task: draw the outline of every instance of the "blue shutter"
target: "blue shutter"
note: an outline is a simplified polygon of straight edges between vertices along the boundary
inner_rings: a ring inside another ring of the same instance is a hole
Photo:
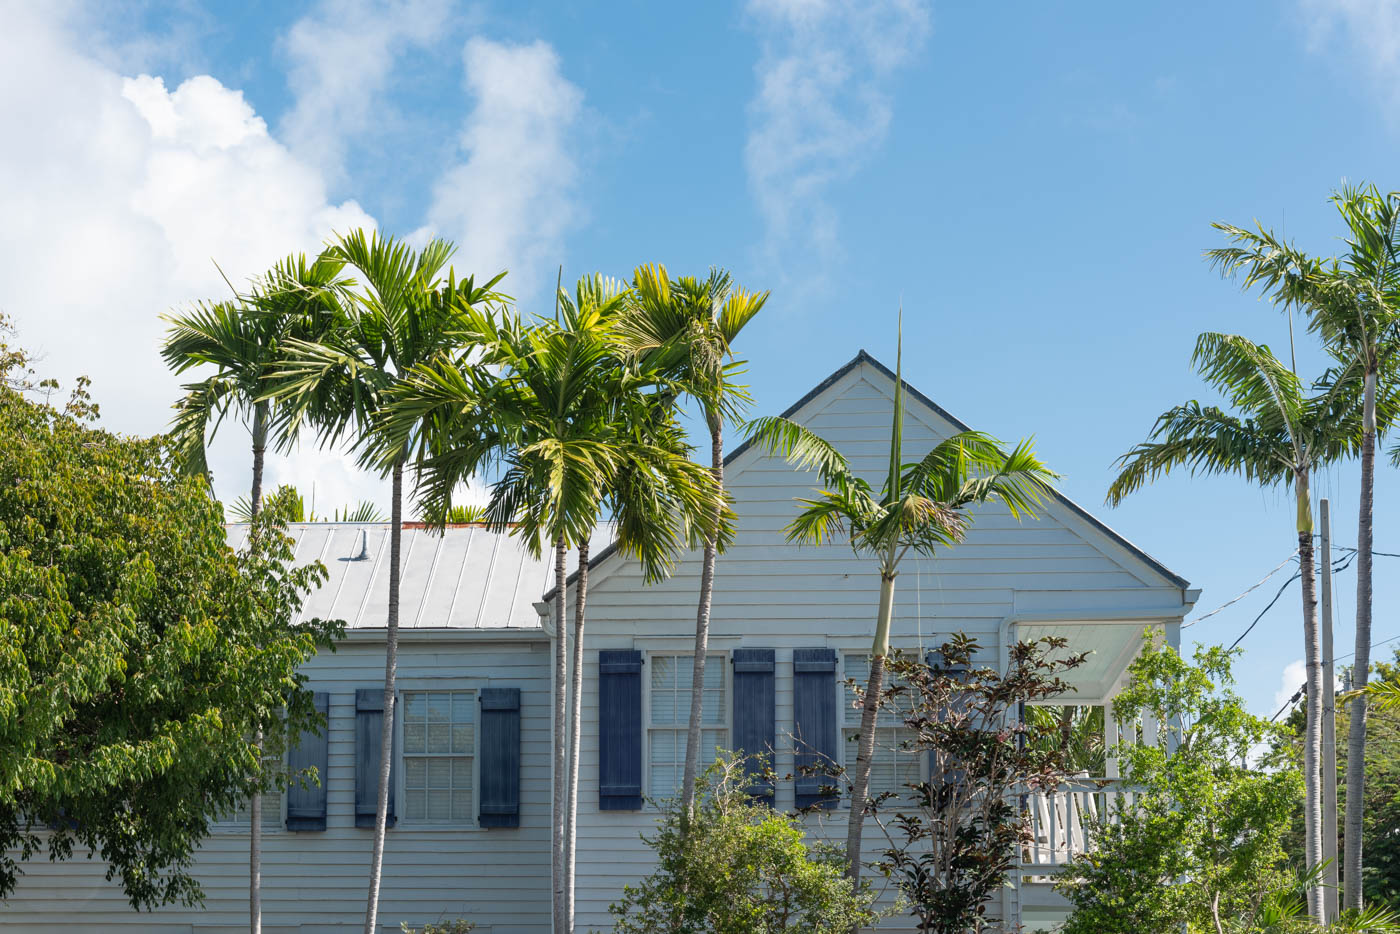
[[[830,790],[840,781],[837,777],[819,772],[805,774],[808,770],[835,765],[837,745],[836,654],[832,648],[794,649],[793,660],[793,693],[795,748],[795,787],[797,808],[815,805],[830,808],[836,806],[839,796]]]
[[[485,688],[479,694],[481,714],[478,739],[480,785],[478,822],[480,827],[519,827],[520,743],[520,688]]]
[[[928,770],[930,783],[958,784],[964,780],[964,770],[952,767],[956,763],[947,763],[940,769],[937,759],[937,750],[930,749],[928,755]],[[936,672],[945,673],[960,680],[964,678],[970,669],[964,665],[950,665],[945,661],[941,652],[937,650],[928,650],[925,656],[925,664]],[[952,702],[949,709],[960,712],[966,707],[966,699],[958,698]]]
[[[634,650],[602,650],[599,654],[599,810],[639,810],[642,806],[642,769],[641,652]]]
[[[322,831],[326,830],[328,750],[327,734],[329,726],[329,694],[315,691],[313,701],[316,712],[326,719],[326,728],[322,730],[310,730],[302,732],[296,744],[288,752],[288,767],[293,776],[311,768],[315,769],[315,778],[306,777],[292,784],[288,790],[286,828],[292,831]]]
[[[355,827],[373,828],[376,820],[379,769],[381,760],[384,692],[382,687],[360,689],[356,690],[356,746]],[[394,793],[396,765],[391,758],[391,768],[386,827],[395,826]]]
[[[773,768],[776,742],[775,707],[775,651],[771,649],[737,649],[732,652],[733,681],[734,748],[749,757],[745,765],[746,771],[755,778],[748,792],[772,805],[774,791],[772,782],[756,777],[761,770]],[[764,757],[762,764],[751,757]]]

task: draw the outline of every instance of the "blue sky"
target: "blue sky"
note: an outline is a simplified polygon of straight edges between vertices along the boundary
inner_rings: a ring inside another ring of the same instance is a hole
[[[961,419],[1008,439],[1032,434],[1069,494],[1205,590],[1198,610],[1210,610],[1260,578],[1293,548],[1289,496],[1228,479],[1163,481],[1114,511],[1100,506],[1114,458],[1141,438],[1164,407],[1204,394],[1188,363],[1198,331],[1237,331],[1286,351],[1287,319],[1208,270],[1200,251],[1221,242],[1210,222],[1262,220],[1317,252],[1333,252],[1338,225],[1325,196],[1346,179],[1396,187],[1400,3],[1365,0],[1196,4],[983,5],[887,0],[857,6],[819,0],[756,0],[739,4],[356,2],[9,5],[0,55],[0,118],[14,133],[0,160],[0,200],[13,220],[1,234],[0,301],[57,376],[92,373],[109,424],[131,431],[159,431],[175,386],[155,356],[159,311],[219,289],[209,258],[244,277],[291,248],[313,249],[328,229],[370,219],[400,235],[442,234],[459,242],[458,267],[483,272],[506,266],[524,308],[540,308],[558,263],[567,279],[595,269],[623,277],[641,261],[689,272],[725,264],[747,287],[774,290],[768,308],[743,336],[758,412],[779,411],[862,347],[893,362],[896,308],[904,302],[907,377]],[[1296,585],[1243,643],[1242,688],[1256,710],[1272,713],[1287,667],[1302,656]],[[320,484],[322,500],[383,493],[328,454],[306,452],[273,465],[273,479]],[[1355,542],[1355,465],[1341,465],[1320,477],[1319,494],[1332,496],[1337,543]],[[1376,638],[1400,637],[1400,559],[1377,558]],[[1274,594],[1274,581],[1188,634],[1230,642]],[[1376,548],[1400,553],[1395,470],[1378,473]],[[242,489],[242,443],[229,431],[219,444],[220,487]],[[1355,577],[1338,578],[1338,655],[1350,652]],[[1299,368],[1311,375],[1320,361],[1302,336]]]

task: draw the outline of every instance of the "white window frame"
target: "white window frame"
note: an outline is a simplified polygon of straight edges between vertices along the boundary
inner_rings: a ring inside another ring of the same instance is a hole
[[[394,728],[394,779],[396,827],[418,831],[451,832],[481,831],[478,817],[480,805],[480,693],[487,684],[481,681],[453,678],[429,679],[400,680],[396,685]],[[403,735],[405,722],[405,693],[441,692],[472,693],[474,705],[472,767],[471,771],[472,811],[468,821],[416,819],[407,817],[406,754]]]
[[[837,679],[837,706],[841,713],[838,725],[838,742],[840,746],[840,762],[843,769],[854,769],[860,725],[858,717],[853,725],[848,725],[846,719],[852,699],[848,692],[846,666],[848,658],[867,658],[867,673],[869,652],[856,650],[839,652],[840,675]],[[928,781],[928,752],[906,752],[896,749],[897,753],[913,755],[917,758],[915,782]],[[881,711],[876,721],[877,754],[879,750],[879,730],[892,728],[912,733],[908,728],[894,724],[885,724],[882,719],[885,711]],[[896,802],[912,800],[912,793],[906,788],[895,788],[896,798],[889,800]],[[849,795],[842,793],[840,807],[850,808]],[[887,666],[885,687],[889,686],[889,671]],[[910,737],[899,737],[900,741]],[[848,732],[854,735],[848,739]]]
[[[651,802],[651,749],[653,730],[668,730],[677,732],[683,741],[688,731],[688,724],[680,727],[665,725],[653,726],[651,719],[652,706],[651,702],[652,666],[657,657],[683,658],[693,665],[694,651],[687,652],[682,648],[648,650],[644,655],[645,662],[642,683],[643,729],[645,742],[643,751],[642,772],[642,796],[648,808],[656,808]],[[724,714],[722,726],[702,723],[702,733],[707,730],[724,730],[726,743],[732,742],[733,733],[733,717],[732,676],[728,651],[707,651],[706,656],[706,671],[713,665],[719,665],[722,672],[721,693],[724,699]],[[679,784],[674,793],[679,794],[681,790]],[[728,748],[724,743],[721,748]]]

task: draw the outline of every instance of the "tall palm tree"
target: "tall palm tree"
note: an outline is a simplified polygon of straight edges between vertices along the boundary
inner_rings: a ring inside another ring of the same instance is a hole
[[[786,527],[788,541],[819,545],[843,535],[857,554],[874,558],[880,577],[879,603],[863,706],[846,844],[847,874],[858,885],[861,868],[861,842],[875,738],[877,713],[888,653],[896,582],[902,558],[911,550],[926,555],[961,542],[973,518],[968,508],[993,500],[1001,501],[1015,517],[1032,517],[1056,476],[1035,457],[1030,440],[1022,441],[1007,455],[990,436],[974,431],[960,432],[939,443],[916,464],[903,463],[903,413],[902,348],[897,366],[888,472],[878,495],[833,445],[799,423],[780,417],[759,418],[751,424],[749,438],[770,453],[779,453],[800,468],[815,469],[825,486],[811,499],[799,500],[803,511]]]
[[[315,427],[323,440],[334,445],[353,429],[361,463],[391,476],[391,525],[383,721],[378,793],[364,931],[375,934],[376,928],[392,760],[392,735],[396,685],[404,471],[421,452],[424,429],[398,422],[392,439],[379,415],[394,389],[414,367],[457,347],[467,329],[464,321],[478,307],[506,300],[493,289],[505,275],[504,271],[479,287],[472,276],[459,282],[447,265],[454,249],[449,242],[435,238],[418,251],[393,238],[359,230],[339,237],[326,252],[358,275],[360,284],[340,307],[335,323],[317,340],[287,340],[282,360],[268,378],[265,397],[280,402],[283,430],[292,431],[305,422]]]
[[[252,443],[252,480],[247,512],[251,523],[261,512],[265,453],[272,422],[272,402],[263,397],[264,379],[276,367],[283,343],[291,339],[307,339],[319,334],[331,317],[328,313],[346,287],[340,261],[323,255],[310,262],[300,253],[285,259],[254,283],[251,290],[231,301],[196,304],[189,312],[164,316],[169,328],[161,355],[177,374],[198,367],[214,366],[214,372],[201,380],[184,386],[186,393],[177,404],[171,432],[184,470],[208,477],[207,449],[224,417],[232,412],[249,424]],[[251,934],[261,934],[261,795],[255,795],[250,802],[249,918]],[[255,746],[262,747],[261,730],[254,733]]]
[[[1347,227],[1347,251],[1341,258],[1321,259],[1310,257],[1263,228],[1252,231],[1224,224],[1215,224],[1236,245],[1209,251],[1207,256],[1227,274],[1243,271],[1243,287],[1260,286],[1264,293],[1286,309],[1301,308],[1307,315],[1310,327],[1342,361],[1356,361],[1363,379],[1360,496],[1358,531],[1355,667],[1359,688],[1367,685],[1372,628],[1374,471],[1378,421],[1378,383],[1382,374],[1390,372],[1400,352],[1400,193],[1381,194],[1374,185],[1347,187],[1331,196]],[[1344,907],[1360,909],[1362,898],[1361,878],[1364,757],[1368,695],[1362,693],[1353,705],[1348,740],[1346,815],[1344,821]]]
[[[742,365],[734,361],[732,346],[739,333],[765,305],[769,292],[751,293],[735,286],[729,273],[715,267],[705,279],[682,277],[672,280],[663,266],[640,266],[634,273],[633,289],[635,297],[619,328],[634,357],[647,360],[647,366],[671,374],[679,387],[699,404],[710,434],[711,448],[710,469],[715,485],[722,495],[713,502],[704,537],[693,662],[692,689],[681,791],[684,815],[692,811],[700,749],[704,678],[717,555],[721,545],[724,478],[723,431],[726,421],[737,417],[748,396],[744,389],[732,381]]]
[[[588,583],[589,539],[604,510],[610,508],[617,523],[616,543],[621,553],[637,558],[648,582],[667,575],[691,528],[702,526],[716,496],[708,472],[691,462],[666,394],[657,390],[657,376],[621,360],[613,325],[625,293],[617,284],[597,276],[581,278],[573,297],[559,289],[556,318],[527,329],[498,327],[481,360],[440,359],[420,368],[395,401],[395,408],[430,417],[439,427],[420,476],[422,497],[438,515],[448,508],[453,490],[484,463],[498,459],[502,468],[486,512],[489,524],[522,536],[537,555],[551,545],[555,556],[555,792],[553,822],[554,930],[571,932],[583,662],[582,650]],[[572,661],[566,623],[567,557],[570,548],[578,550]],[[483,384],[482,361],[502,370],[494,385]]]
[[[1203,333],[1198,339],[1192,361],[1203,378],[1224,396],[1241,415],[1193,401],[1175,407],[1159,416],[1148,440],[1136,446],[1116,462],[1121,471],[1108,490],[1107,501],[1115,506],[1130,494],[1178,467],[1194,474],[1236,474],[1264,486],[1287,485],[1293,489],[1296,505],[1295,529],[1302,586],[1302,602],[1308,706],[1305,739],[1306,806],[1305,813],[1307,864],[1310,870],[1322,862],[1320,763],[1321,759],[1321,661],[1317,609],[1310,481],[1314,469],[1345,454],[1351,441],[1345,411],[1345,390],[1355,382],[1343,372],[1324,396],[1308,397],[1297,376],[1265,347],[1233,334]],[[1309,889],[1309,911],[1321,923],[1323,890],[1315,885]]]

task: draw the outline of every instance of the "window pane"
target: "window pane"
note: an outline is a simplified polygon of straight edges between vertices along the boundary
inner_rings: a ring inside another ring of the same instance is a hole
[[[449,722],[451,717],[451,698],[449,692],[432,692],[427,695],[427,721],[432,722]]]
[[[404,762],[405,772],[405,787],[409,789],[418,789],[425,786],[426,771],[425,760],[421,758],[405,758]]]
[[[451,725],[446,723],[428,723],[427,728],[427,752],[432,753],[451,753]]]
[[[461,725],[453,724],[452,729],[452,752],[466,754],[474,752],[473,746],[474,738],[474,727],[470,724]]]
[[[404,714],[405,722],[414,721],[421,721],[425,718],[426,702],[424,694],[420,692],[414,692],[404,694]]]
[[[470,790],[453,791],[452,802],[452,820],[466,822],[475,818],[472,812],[472,795]]]
[[[474,723],[475,701],[473,692],[455,692],[452,698],[452,722],[459,724]]]
[[[651,684],[654,691],[659,688],[666,689],[674,689],[675,683],[676,660],[674,656],[653,656],[651,660]]]
[[[426,819],[432,821],[445,821],[451,819],[451,792],[446,790],[429,790],[426,794],[427,798]]]
[[[452,779],[451,760],[444,758],[429,758],[427,762],[427,787],[431,789],[449,789],[452,785]]]
[[[421,723],[405,723],[403,730],[405,753],[421,753],[426,751],[426,738],[425,725]]]
[[[423,819],[425,814],[425,803],[424,792],[420,790],[410,790],[405,793],[406,801],[406,817],[410,819]]]

